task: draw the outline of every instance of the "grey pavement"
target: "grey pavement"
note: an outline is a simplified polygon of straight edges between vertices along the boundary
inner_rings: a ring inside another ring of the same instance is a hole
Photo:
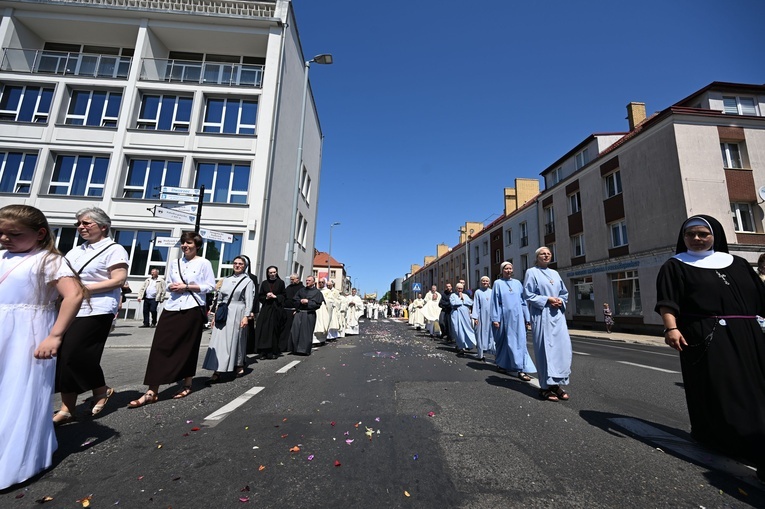
[[[141,327],[143,324],[141,320],[119,318],[117,322],[115,329],[110,335],[106,343],[106,348],[150,348],[156,328],[145,328]],[[201,347],[207,348],[211,334],[211,330],[207,329],[203,332]]]

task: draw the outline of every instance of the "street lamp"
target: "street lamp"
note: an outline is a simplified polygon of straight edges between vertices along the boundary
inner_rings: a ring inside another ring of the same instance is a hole
[[[292,207],[292,216],[290,228],[290,234],[287,246],[287,273],[291,274],[293,270],[294,257],[296,249],[296,230],[298,197],[300,189],[300,179],[301,175],[305,122],[308,85],[308,75],[311,62],[324,65],[328,65],[333,63],[333,59],[331,54],[321,54],[305,62],[304,69],[304,79],[299,134],[299,140],[297,152],[297,158],[295,174],[295,186]]]
[[[330,225],[329,243],[328,264],[327,280],[330,281],[331,265],[332,242],[332,229],[336,226],[342,224],[339,222],[335,222]]]

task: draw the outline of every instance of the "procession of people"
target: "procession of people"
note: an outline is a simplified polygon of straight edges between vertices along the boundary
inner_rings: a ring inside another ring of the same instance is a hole
[[[456,355],[484,362],[491,356],[497,372],[537,385],[541,401],[568,401],[572,366],[572,346],[566,320],[569,292],[552,263],[552,252],[545,245],[536,250],[534,266],[526,270],[523,283],[514,278],[513,264],[505,260],[495,281],[484,275],[473,292],[463,280],[439,293],[437,286],[407,302],[364,301],[354,288],[346,295],[329,280],[308,275],[304,285],[294,273],[286,287],[275,265],[266,268],[266,278],[259,286],[246,255],[233,257],[230,274],[216,283],[212,264],[202,256],[203,239],[197,232],[187,231],[180,236],[181,257],[168,263],[166,277],[153,268],[138,294],[144,305],[143,326],[154,330],[143,382],[148,388],[127,406],[134,409],[158,402],[160,385],[181,382],[172,399],[182,399],[192,394],[202,336],[210,313],[211,336],[202,367],[212,372],[205,385],[221,383],[226,373],[245,377],[253,352],[258,360],[276,359],[285,353],[308,356],[319,345],[357,334],[362,316],[370,323],[390,317],[405,320],[413,329],[455,345]],[[0,293],[0,312],[12,326],[1,337],[3,371],[18,379],[11,385],[6,376],[0,390],[9,404],[39,392],[36,405],[26,405],[12,417],[26,424],[0,447],[0,490],[23,481],[48,468],[57,445],[53,427],[76,422],[77,395],[90,390],[90,418],[98,417],[116,391],[106,384],[100,361],[131,262],[125,249],[110,237],[111,220],[100,208],[85,208],[76,214],[76,228],[83,242],[64,256],[55,249],[47,221],[37,209],[25,205],[0,208],[0,285],[7,280],[25,291]],[[765,394],[765,349],[760,348],[764,334],[758,319],[765,314],[765,284],[744,259],[729,255],[723,227],[712,217],[699,215],[686,220],[681,227],[676,255],[666,262],[658,275],[656,308],[664,324],[665,343],[680,353],[693,438],[730,455],[752,460],[761,479],[765,476],[765,413],[760,402]],[[61,406],[51,419],[52,393],[61,392]],[[608,333],[615,322],[608,302],[603,311]],[[213,309],[207,309],[207,294],[217,293]],[[8,346],[18,336],[21,349]],[[30,322],[42,324],[43,329],[28,326]],[[30,319],[16,320],[17,313]]]

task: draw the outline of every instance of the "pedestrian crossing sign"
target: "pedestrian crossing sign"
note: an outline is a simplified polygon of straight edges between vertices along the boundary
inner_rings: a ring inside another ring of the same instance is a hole
[[[421,292],[421,284],[419,283],[414,283],[412,287],[412,291],[415,292]]]

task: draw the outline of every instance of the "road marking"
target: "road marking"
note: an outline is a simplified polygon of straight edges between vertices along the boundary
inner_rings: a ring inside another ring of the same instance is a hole
[[[289,363],[278,370],[277,369],[276,373],[285,373],[289,371],[292,368],[298,365],[301,361],[296,360]]]
[[[654,370],[666,373],[676,374],[680,374],[680,372],[678,371],[664,369],[640,364],[624,361],[617,361],[617,362],[622,364]]]
[[[612,340],[603,340],[578,337],[573,336],[572,340],[594,346],[615,349],[627,350],[632,352],[637,351],[653,355],[672,357],[677,357],[676,353],[671,352],[667,353],[656,351],[652,351],[648,349],[636,348],[607,343]],[[654,345],[647,345],[628,342],[627,344],[634,346],[644,346],[653,347]],[[660,348],[660,345],[655,345]]]
[[[582,352],[572,351],[573,354],[581,355],[585,356],[589,356],[592,354]]]
[[[668,450],[697,463],[719,470],[739,478],[743,481],[754,486],[761,486],[755,475],[755,468],[716,453],[695,442],[686,440],[652,426],[638,419],[626,418],[610,418],[609,421],[635,435],[657,445],[660,450]]]
[[[203,419],[202,425],[205,426],[211,427],[217,424],[229,415],[235,410],[264,389],[264,387],[259,387],[257,386],[250,389],[244,393]]]

